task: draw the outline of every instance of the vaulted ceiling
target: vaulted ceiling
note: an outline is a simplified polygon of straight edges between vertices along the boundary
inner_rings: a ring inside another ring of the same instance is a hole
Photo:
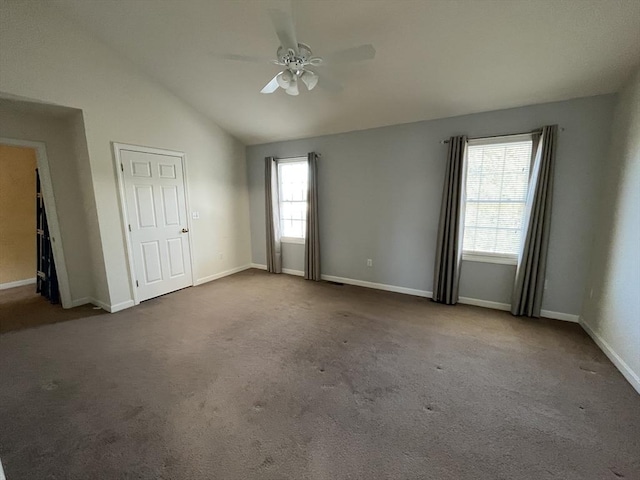
[[[333,93],[319,88],[292,98],[280,90],[269,96],[258,91],[279,71],[277,65],[235,62],[221,59],[215,55],[230,53],[274,58],[279,43],[267,14],[268,8],[290,8],[287,1],[255,0],[136,0],[53,0],[54,7],[138,65],[140,69],[247,144],[253,144],[320,135],[615,92],[640,60],[640,1],[636,0],[449,0],[325,0],[293,1],[293,9],[299,41],[310,45],[314,53],[321,56],[342,49],[372,42],[378,52],[374,60],[350,65],[331,73],[345,85],[341,92]]]

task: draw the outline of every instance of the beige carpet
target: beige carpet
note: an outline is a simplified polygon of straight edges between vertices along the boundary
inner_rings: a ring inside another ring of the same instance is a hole
[[[577,325],[552,320],[526,321],[505,313],[467,306],[445,307],[420,298],[353,287],[303,281],[299,278],[252,270],[156,299],[129,310],[3,334],[0,339],[0,455],[8,480],[69,479],[320,479],[567,480],[640,479],[640,397]]]

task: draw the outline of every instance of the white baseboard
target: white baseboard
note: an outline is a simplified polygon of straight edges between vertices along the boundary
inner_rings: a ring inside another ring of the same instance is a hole
[[[385,284],[371,282],[347,278],[328,275],[320,275],[323,280],[341,283],[368,288],[405,294],[428,298],[432,298],[432,292],[409,288]]]
[[[354,279],[323,274],[321,277],[322,280],[336,282],[356,286],[380,290],[406,294],[423,297],[431,298],[432,294],[431,292],[403,287],[358,280]],[[283,273],[298,276],[304,276],[304,272],[299,270],[283,269]],[[265,270],[267,269],[266,265],[260,264],[252,263],[250,268]]]
[[[304,277],[304,271],[283,268],[282,271],[282,273],[291,275]]]
[[[322,280],[341,283],[356,286],[375,289],[424,297],[431,298],[432,294],[431,292],[408,288],[359,280],[322,274],[321,277]],[[304,272],[299,270],[283,269],[282,273],[297,276],[304,276]],[[250,268],[265,270],[267,269],[266,265],[260,264],[252,263]]]
[[[304,276],[304,271],[297,270],[291,269],[283,268],[281,273],[285,274],[297,276]],[[267,270],[267,266],[262,264],[251,263],[248,268],[253,268],[263,270]]]
[[[459,297],[459,303],[478,306],[493,309],[505,311],[511,311],[511,304],[490,301],[465,297]],[[577,315],[551,311],[547,310],[541,310],[541,317],[575,323],[579,323],[579,316]]]
[[[28,285],[35,284],[37,279],[35,276],[34,278],[32,278],[16,281],[4,283],[0,284],[0,290],[3,290]]]
[[[541,316],[546,318],[564,321],[575,323],[579,323],[579,315],[557,312],[546,310],[541,310]]]
[[[459,297],[458,302],[464,304],[477,306],[487,308],[505,311],[510,311],[511,305],[509,304],[472,298],[468,297]]]
[[[108,306],[107,310],[111,313],[115,313],[117,312],[134,306],[135,304],[133,300],[130,300],[116,304]],[[103,305],[98,305],[101,306]]]
[[[72,300],[72,301],[69,308],[73,308],[90,303],[92,303],[95,301],[90,297],[84,297],[78,299]]]
[[[640,375],[633,371],[629,366],[613,349],[606,341],[587,324],[584,318],[580,317],[579,322],[582,327],[593,340],[622,374],[625,378],[640,395]]]
[[[88,297],[89,303],[95,306],[97,306],[108,312],[112,311],[111,310],[111,308],[107,303],[94,299],[96,298]]]
[[[117,304],[111,305],[107,304],[104,302],[91,298],[89,303],[100,307],[104,310],[110,313],[115,313],[122,310],[132,307],[135,305],[133,300],[128,300]]]
[[[194,283],[194,286],[202,285],[203,284],[221,278],[243,271],[252,268],[258,268],[253,266],[253,264],[248,264],[225,271],[197,279]]]
[[[465,297],[459,297],[459,303],[478,306],[488,308],[505,311],[511,311],[511,304],[490,301]],[[551,311],[547,310],[541,310],[541,317],[557,320],[566,321],[574,323],[579,323],[579,316],[577,315]]]

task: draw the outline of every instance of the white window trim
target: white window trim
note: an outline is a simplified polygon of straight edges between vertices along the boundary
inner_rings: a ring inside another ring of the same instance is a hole
[[[304,238],[306,237],[281,237],[281,243],[294,244],[305,244],[306,239]]]
[[[474,262],[499,264],[510,265],[518,265],[518,255],[500,254],[489,252],[483,252],[469,251],[463,250],[462,260]],[[526,133],[522,134],[518,134],[493,137],[487,137],[468,139],[468,146],[477,146],[526,141],[533,141],[534,137],[534,133]],[[467,167],[466,163],[465,168]]]
[[[511,265],[517,265],[518,261],[518,257],[513,255],[500,254],[496,254],[488,252],[483,252],[463,251],[462,261],[466,261],[488,263]]]
[[[305,162],[308,160],[306,156],[303,156],[299,157],[291,157],[279,159],[275,160],[277,164],[296,163],[300,163]]]
[[[503,136],[493,137],[473,138],[468,140],[468,146],[477,146],[519,142],[529,141],[533,140],[533,133],[525,133],[523,134],[505,135]]]
[[[309,159],[305,156],[301,156],[299,157],[293,157],[278,159],[276,161],[277,165],[281,164],[294,163],[305,163]],[[282,236],[280,239],[281,243],[290,244],[305,244],[306,240],[306,237],[290,237]],[[279,198],[281,193],[281,189],[280,180],[278,180],[278,190]],[[280,200],[277,202],[279,203],[278,208],[280,205]]]

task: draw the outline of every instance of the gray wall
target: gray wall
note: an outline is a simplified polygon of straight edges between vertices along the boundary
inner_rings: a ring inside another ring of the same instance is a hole
[[[319,164],[319,208],[323,274],[410,288],[431,291],[434,255],[447,147],[440,141],[456,134],[478,136],[529,131],[544,125],[557,123],[564,129],[559,138],[554,194],[554,206],[547,274],[548,286],[544,296],[543,309],[562,313],[579,314],[582,302],[594,229],[594,213],[601,169],[609,144],[610,128],[615,96],[607,95],[484,113],[313,138],[247,147],[247,157],[250,195],[252,258],[253,263],[265,264],[264,156],[298,156],[314,150],[322,155]],[[511,266],[463,262],[460,296],[508,304],[515,268]],[[284,245],[284,268],[303,269],[301,245]],[[366,258],[373,259],[373,268],[366,267]]]
[[[614,361],[640,393],[640,174],[640,68],[620,93],[613,124],[613,136],[604,179],[604,187],[597,225],[598,234],[592,253],[592,268],[583,311],[583,320],[598,339],[603,349],[619,359]]]

